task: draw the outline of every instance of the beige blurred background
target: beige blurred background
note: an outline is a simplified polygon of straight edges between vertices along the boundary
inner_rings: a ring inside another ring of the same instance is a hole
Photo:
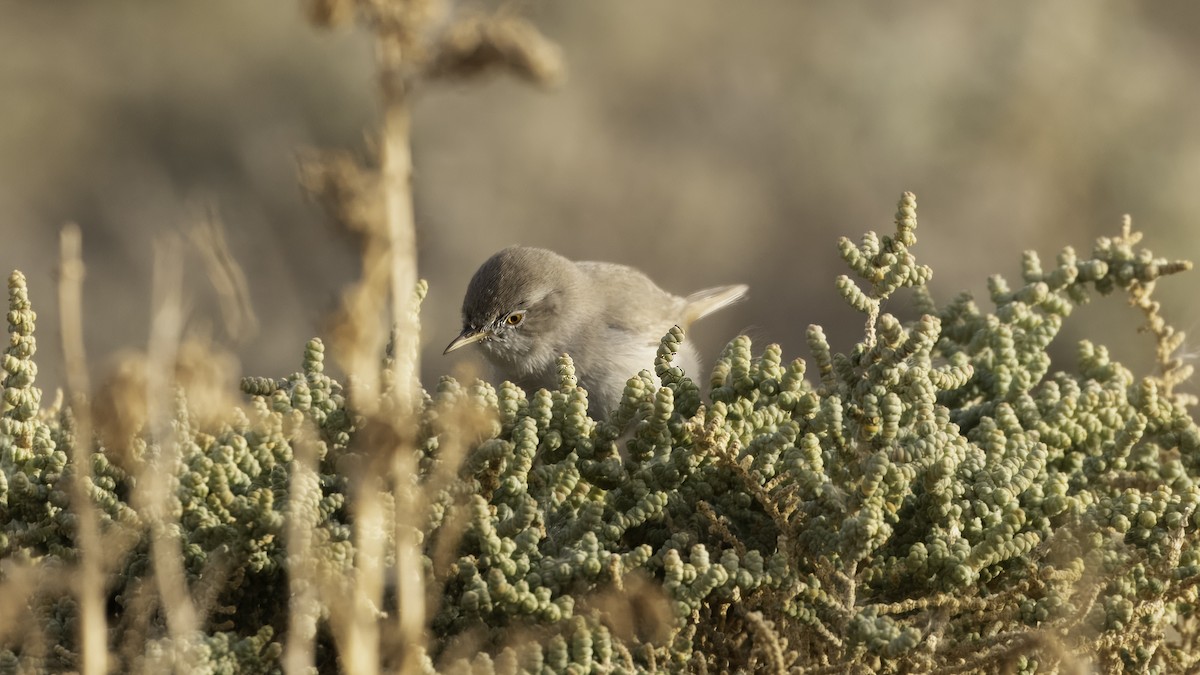
[[[966,287],[986,306],[985,277],[995,271],[1017,280],[1021,250],[1035,247],[1048,262],[1064,244],[1089,252],[1095,235],[1117,233],[1126,212],[1158,253],[1200,260],[1200,5],[1189,1],[1126,3],[1062,0],[841,2],[674,0],[543,1],[503,5],[528,16],[564,49],[570,79],[550,94],[504,78],[425,91],[418,104],[414,141],[420,272],[432,284],[423,315],[425,382],[475,357],[440,354],[457,331],[460,297],[473,270],[492,252],[512,242],[546,246],[571,257],[636,264],[678,294],[733,281],[752,284],[751,300],[699,324],[694,332],[710,364],[722,344],[739,331],[783,345],[786,357],[805,356],[804,327],[822,323],[837,348],[847,348],[862,323],[834,292],[837,237],[888,230],[901,191],[916,191],[920,205],[917,256],[934,268],[933,290],[943,302]],[[86,325],[93,362],[121,347],[146,344],[154,241],[216,209],[227,228],[231,250],[246,271],[261,330],[240,343],[222,337],[214,293],[195,254],[188,259],[189,317],[239,353],[245,373],[278,376],[298,369],[304,345],[358,271],[353,243],[336,233],[296,184],[296,153],[306,148],[347,148],[362,154],[377,118],[370,40],[360,29],[318,30],[308,25],[296,0],[0,1],[0,270],[23,269],[40,318],[42,384],[52,387],[62,382],[55,281],[58,231],[67,220],[81,224],[88,267]],[[1065,366],[1082,336],[1106,343],[1144,372],[1152,342],[1132,329],[1138,315],[1111,298],[1074,316],[1056,344],[1057,365]],[[1162,283],[1161,298],[1178,326],[1197,329],[1199,276],[1194,273]],[[902,302],[889,310],[912,316]]]

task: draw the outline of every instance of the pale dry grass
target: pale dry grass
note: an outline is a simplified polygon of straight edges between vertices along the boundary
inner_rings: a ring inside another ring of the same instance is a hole
[[[434,474],[418,484],[415,415],[420,400],[418,294],[411,154],[411,93],[423,80],[470,76],[502,65],[535,83],[561,80],[562,70],[557,50],[530,25],[513,17],[471,15],[447,24],[445,2],[433,1],[313,3],[313,17],[359,14],[375,34],[383,123],[377,142],[379,156],[374,168],[328,154],[305,165],[303,182],[324,201],[339,224],[359,236],[362,276],[347,289],[331,321],[333,357],[345,371],[349,410],[360,419],[355,452],[361,459],[351,477],[354,559],[349,576],[316,565],[313,504],[319,496],[315,429],[297,429],[286,531],[290,603],[281,664],[287,673],[312,673],[322,621],[332,633],[341,671],[416,673],[428,645],[427,623],[440,604],[438,579],[425,579],[422,547],[429,510],[437,494],[453,482],[470,446],[493,422],[466,406],[442,412],[448,426]],[[92,443],[75,442],[71,459],[76,468],[70,499],[79,524],[76,569],[62,570],[4,560],[5,609],[0,610],[0,635],[35,655],[49,651],[35,624],[20,625],[20,608],[61,586],[78,597],[79,671],[91,675],[121,670],[186,672],[197,664],[188,644],[217,618],[213,613],[232,562],[216,555],[198,582],[189,584],[181,545],[178,496],[182,451],[175,421],[180,413],[195,417],[198,428],[217,428],[238,405],[233,388],[233,363],[222,350],[191,332],[184,277],[186,241],[174,235],[160,237],[155,244],[149,338],[146,351],[126,351],[94,391],[90,382],[83,321],[84,256],[81,230],[73,225],[62,230],[59,295],[68,400],[77,439],[98,438],[112,461],[135,478],[128,501],[136,514],[136,525],[111,523],[102,542],[98,514],[90,498]],[[247,281],[213,209],[185,232],[216,293],[223,330],[236,342],[258,330]],[[106,589],[142,527],[149,533],[151,576],[130,586],[123,615],[108,615]],[[453,559],[466,519],[461,514],[447,524],[434,552],[436,576]],[[154,614],[159,613],[172,648],[154,657],[145,650],[156,632]]]
[[[100,675],[107,672],[109,666],[107,618],[105,612],[105,574],[102,564],[98,517],[88,493],[88,486],[91,481],[91,443],[74,443],[72,459],[77,472],[72,483],[71,504],[78,520],[79,574],[74,577],[76,586],[74,590],[79,599],[81,667],[82,675]],[[67,225],[61,235],[60,285],[59,289],[63,351],[71,409],[75,414],[76,432],[79,438],[91,439],[93,428],[88,397],[91,389],[84,343],[82,316],[84,269],[82,258],[82,238],[78,225]]]
[[[314,20],[332,23],[361,13],[375,34],[383,123],[375,141],[379,158],[366,168],[342,154],[340,168],[328,154],[308,165],[305,180],[343,227],[359,235],[362,275],[346,291],[331,323],[333,356],[346,372],[352,410],[364,421],[356,450],[363,460],[352,477],[355,556],[353,572],[344,578],[314,565],[313,512],[303,508],[318,491],[316,443],[312,428],[299,430],[290,471],[293,502],[287,518],[289,613],[282,665],[288,674],[311,671],[322,621],[327,620],[345,673],[417,672],[419,655],[429,645],[428,620],[438,610],[440,582],[465,524],[463,516],[445,526],[433,552],[432,578],[424,573],[421,537],[431,501],[455,476],[473,441],[488,422],[464,408],[447,412],[447,429],[435,474],[417,486],[414,411],[418,401],[419,340],[415,218],[412,187],[412,93],[427,80],[458,79],[501,68],[538,84],[553,84],[563,77],[559,51],[526,22],[511,17],[451,16],[442,2],[326,1],[310,3]],[[78,438],[89,439],[95,431],[119,463],[139,477],[131,500],[152,536],[153,577],[135,596],[127,613],[147,616],[161,608],[169,635],[182,645],[207,624],[223,579],[219,563],[205,574],[205,583],[188,586],[175,520],[179,448],[172,428],[177,390],[187,391],[187,401],[208,411],[202,425],[218,424],[222,412],[235,406],[231,374],[219,350],[188,334],[181,240],[167,237],[156,248],[153,280],[154,296],[148,350],[127,356],[94,392],[84,349],[82,244],[78,227],[62,232],[59,298],[67,389]],[[105,584],[133,536],[101,541],[95,510],[87,496],[92,447],[76,442],[72,459],[77,469],[71,499],[79,521],[79,560],[67,571],[3,560],[0,612],[0,637],[18,639],[41,653],[51,649],[19,612],[35,595],[69,591],[79,599],[80,672],[100,673],[138,662],[151,631],[146,620],[124,617],[111,627],[105,611]],[[257,325],[249,300],[249,285],[214,217],[188,231],[218,297],[222,323],[235,341],[253,333]],[[627,626],[637,614],[663,614],[667,606],[649,581],[632,580],[632,588],[588,599]],[[756,658],[778,672],[783,657],[769,617],[751,614]],[[1044,650],[1064,663],[1067,671],[1084,672],[1087,668],[1051,641]],[[146,671],[164,668],[186,673],[186,654],[164,662],[142,661]],[[147,433],[161,451],[148,456],[135,453],[131,438]],[[390,340],[393,357],[385,366],[381,356]]]

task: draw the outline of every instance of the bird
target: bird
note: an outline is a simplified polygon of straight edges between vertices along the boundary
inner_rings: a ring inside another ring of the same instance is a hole
[[[475,343],[501,376],[528,391],[558,388],[557,358],[564,353],[572,357],[578,382],[588,393],[590,415],[603,420],[619,403],[627,381],[643,369],[651,369],[662,337],[676,324],[686,331],[693,322],[748,297],[748,287],[742,284],[714,287],[683,297],[666,292],[637,268],[608,262],[574,261],[541,247],[511,246],[493,255],[478,268],[469,283],[462,304],[462,332],[444,349],[445,354]],[[689,376],[696,378],[701,363],[695,348],[684,341],[674,361]]]

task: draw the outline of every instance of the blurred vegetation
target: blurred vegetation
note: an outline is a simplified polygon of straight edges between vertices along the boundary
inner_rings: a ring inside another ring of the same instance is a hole
[[[838,295],[866,322],[862,337],[847,353],[832,350],[820,325],[806,329],[810,358],[784,362],[778,344],[755,353],[745,335],[730,341],[711,373],[712,400],[672,362],[683,335],[676,327],[663,338],[654,367],[631,378],[609,419],[593,421],[569,355],[559,358],[559,388],[534,392],[444,377],[410,409],[404,381],[387,376],[402,359],[389,345],[376,392],[328,376],[324,342],[308,340],[299,371],[284,378],[244,377],[245,404],[224,401],[221,355],[187,342],[158,364],[153,343],[142,370],[131,369],[97,392],[92,406],[43,405],[37,379],[36,315],[23,274],[10,275],[0,434],[0,655],[0,671],[467,673],[959,673],[1192,672],[1200,663],[1196,607],[1200,576],[1200,431],[1190,414],[1198,399],[1176,390],[1194,370],[1175,355],[1183,340],[1151,297],[1160,278],[1192,269],[1192,264],[1153,256],[1128,225],[1081,257],[1068,246],[1050,264],[1027,252],[1018,284],[990,277],[992,312],[962,296],[938,307],[925,288],[933,270],[915,259],[916,202],[908,192],[899,201],[893,233],[841,240]],[[1122,291],[1136,304],[1155,343],[1156,375],[1138,378],[1090,340],[1079,342],[1074,365],[1054,369],[1045,350],[1077,306]],[[888,312],[899,288],[913,290],[921,320],[904,323]],[[87,626],[88,593],[99,620]]]
[[[1189,217],[1200,170],[1200,131],[1191,122],[1198,49],[1181,23],[1199,13],[1186,5],[1103,6],[1075,0],[983,6],[907,1],[880,6],[772,1],[735,9],[715,2],[463,5],[430,1],[24,3],[0,0],[6,102],[0,112],[0,267],[25,269],[10,276],[0,462],[0,673],[60,670],[515,672],[732,670],[1069,672],[1088,667],[1160,673],[1195,668],[1199,441],[1188,343],[1163,315],[1190,329],[1196,318],[1190,278],[1150,298],[1160,276],[1186,270],[1200,251]],[[457,306],[470,271],[493,250],[517,242],[638,266],[678,293],[711,283],[749,282],[753,299],[695,335],[716,364],[707,383],[672,366],[677,330],[664,337],[654,371],[633,377],[613,418],[593,422],[567,356],[558,391],[526,392],[473,379],[470,364],[434,355],[458,327]],[[904,193],[892,235],[838,240],[877,220],[879,197],[904,186],[923,193],[927,268],[914,260],[915,197]],[[548,97],[490,79],[466,95],[453,80],[496,66],[559,90]],[[245,398],[230,398],[236,372],[287,372],[297,334],[329,337],[308,342],[300,373],[241,381]],[[1088,309],[1086,298],[1124,290],[1133,309]],[[38,333],[62,338],[64,359],[35,357]],[[1143,251],[1129,220],[1111,236],[1126,211],[1169,257]],[[39,319],[28,295],[59,277],[59,304],[38,298]],[[564,82],[557,49],[517,15],[527,15],[560,45],[571,72]],[[1062,250],[1051,264],[1031,253],[1005,271],[1022,249]],[[296,185],[296,178],[340,227],[332,230]],[[104,378],[91,388],[88,369],[107,360]],[[1019,273],[1017,286],[979,270]],[[67,397],[41,398],[67,381]],[[964,287],[996,307],[982,311]]]

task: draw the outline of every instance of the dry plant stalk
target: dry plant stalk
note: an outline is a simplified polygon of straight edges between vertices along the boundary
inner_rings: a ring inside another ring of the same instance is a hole
[[[559,84],[566,75],[560,48],[545,38],[531,23],[517,17],[507,16],[489,16],[472,13],[465,13],[443,32],[438,42],[435,58],[429,65],[427,71],[429,77],[456,79],[473,77],[491,70],[505,69],[515,76],[537,85],[547,87]]]
[[[151,552],[157,584],[170,636],[181,643],[199,627],[200,619],[188,592],[182,557],[181,542],[172,523],[173,503],[177,501],[176,487],[179,465],[179,446],[171,425],[175,398],[173,373],[183,328],[182,291],[182,245],[176,238],[168,237],[158,241],[155,249],[153,311],[148,349],[146,387],[147,412],[151,435],[159,447],[158,454],[142,465],[138,481],[145,488],[135,491],[139,510],[148,522],[151,530]]]
[[[314,667],[317,626],[321,611],[319,586],[321,581],[315,568],[313,549],[313,531],[317,524],[318,515],[314,508],[320,495],[316,438],[313,429],[304,429],[294,446],[295,454],[291,469],[291,496],[287,522],[288,587],[289,595],[288,638],[282,660],[283,671],[289,675],[309,673]]]
[[[517,19],[468,16],[445,22],[448,6],[443,0],[316,0],[310,4],[310,18],[319,25],[331,25],[357,12],[374,35],[377,73],[381,93],[382,125],[378,138],[378,172],[361,169],[341,155],[305,165],[302,179],[343,226],[361,236],[363,278],[346,292],[333,324],[335,355],[347,370],[351,407],[376,433],[362,434],[363,472],[353,478],[356,556],[350,605],[342,594],[328,598],[332,612],[348,619],[335,622],[339,651],[349,672],[375,673],[382,649],[378,627],[383,599],[383,529],[390,520],[395,548],[391,583],[397,595],[397,613],[389,634],[397,637],[386,651],[398,655],[397,672],[413,672],[420,666],[417,657],[426,643],[425,629],[430,613],[421,547],[424,516],[441,481],[418,488],[412,479],[417,470],[414,414],[418,401],[418,353],[416,235],[412,187],[413,164],[411,146],[413,93],[422,80],[474,74],[501,64],[528,80],[547,84],[562,78],[561,60],[556,49],[530,25]],[[446,445],[456,457],[443,457],[444,465],[455,471],[466,446],[462,439]],[[392,358],[389,372],[379,373],[379,353],[390,332]],[[389,332],[380,320],[385,306],[390,310]],[[391,513],[382,512],[390,495]],[[387,486],[373,478],[386,474]]]
[[[226,330],[236,342],[251,338],[257,331],[257,319],[253,311],[247,279],[231,252],[223,227],[214,209],[210,208],[199,222],[187,228],[186,232],[189,240],[199,253],[209,278],[218,296],[219,306]]]
[[[291,608],[282,665],[289,674],[312,671],[322,611],[327,609],[342,669],[353,673],[417,672],[428,642],[427,623],[440,604],[439,579],[426,579],[422,546],[438,496],[453,483],[470,448],[495,433],[495,420],[467,403],[447,409],[442,418],[456,430],[442,437],[435,469],[418,485],[417,425],[419,330],[416,311],[424,290],[417,280],[411,141],[413,92],[421,82],[505,69],[533,83],[552,84],[563,77],[559,50],[522,19],[467,14],[447,21],[445,0],[329,0],[313,4],[315,22],[332,22],[356,10],[374,32],[383,121],[378,138],[378,170],[365,170],[348,161],[313,162],[304,182],[329,202],[347,227],[362,236],[363,276],[345,295],[335,334],[338,358],[347,370],[349,411],[355,416],[357,475],[351,476],[354,550],[353,573],[336,579],[313,564],[313,498],[320,495],[318,441],[312,428],[296,430],[286,530]],[[228,399],[203,400],[222,384],[215,352],[185,339],[182,240],[173,236],[156,243],[153,310],[147,351],[121,359],[119,369],[90,396],[82,321],[83,268],[79,227],[69,226],[62,233],[60,294],[70,410],[76,420],[71,501],[79,523],[79,574],[71,577],[80,608],[80,671],[105,674],[117,664],[183,669],[200,630],[217,625],[210,618],[228,578],[218,553],[190,589],[180,526],[180,473],[186,441],[174,425],[179,414],[199,417],[199,428],[228,421],[212,413]],[[212,215],[187,232],[216,290],[225,327],[235,340],[256,330],[245,276],[236,264],[216,217]],[[106,551],[101,540],[100,509],[91,498],[94,437],[111,463],[132,477],[132,527],[111,524],[118,545]],[[124,615],[110,627],[106,613],[106,576],[135,544],[143,527],[148,531],[151,578],[123,589]],[[9,611],[67,581],[16,561],[5,561],[0,632],[17,627]],[[469,518],[466,509],[455,507],[433,551],[435,569],[452,559]],[[23,642],[29,655],[43,654],[55,647],[34,630]],[[164,616],[167,641],[157,641],[155,610]],[[397,596],[394,615],[385,604],[384,593],[389,586]],[[390,363],[380,366],[390,336]],[[153,644],[166,645],[167,653],[151,654]],[[110,650],[109,637],[123,635]]]
[[[60,273],[59,296],[64,357],[71,410],[75,416],[77,442],[73,444],[73,460],[76,472],[72,484],[72,507],[78,519],[79,557],[80,574],[73,576],[80,609],[81,672],[85,675],[101,675],[108,670],[107,620],[105,613],[105,573],[103,566],[98,517],[88,491],[92,480],[92,427],[88,397],[90,387],[82,327],[83,285],[85,270],[82,260],[82,246],[80,228],[71,223],[61,233]]]

